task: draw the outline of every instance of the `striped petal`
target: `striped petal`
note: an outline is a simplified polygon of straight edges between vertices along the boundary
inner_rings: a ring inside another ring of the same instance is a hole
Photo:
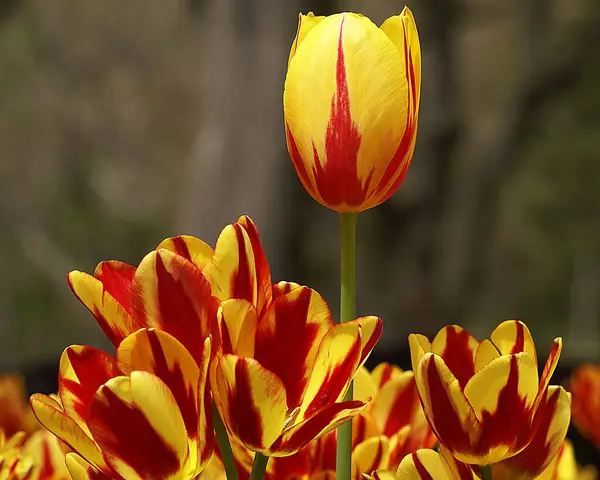
[[[466,386],[464,392],[482,426],[482,434],[477,443],[472,446],[472,456],[462,457],[455,452],[452,453],[461,461],[482,465],[496,463],[521,451],[530,440],[530,427],[532,422],[531,407],[537,394],[538,376],[535,360],[526,351],[512,355],[503,356],[493,361],[475,375]]]
[[[260,321],[256,335],[255,359],[263,366],[278,376],[285,386],[288,409],[291,410],[299,406],[309,383],[319,346],[325,335],[333,326],[328,306],[318,293],[307,287],[299,287],[277,298],[272,304]]]
[[[475,358],[480,343],[466,330],[456,325],[451,325],[443,328],[437,334],[432,343],[431,351],[437,354],[443,359],[445,364],[452,372],[463,389],[469,380],[475,373]]]
[[[66,466],[73,480],[111,480],[112,477],[105,474],[92,466],[76,453],[71,452],[66,454],[65,460]]]
[[[347,390],[361,359],[362,350],[361,327],[357,323],[348,322],[336,325],[329,330],[321,343],[314,361],[315,366],[310,377],[308,385],[296,418],[295,423],[299,423],[309,418],[316,412],[327,405],[341,400]]]
[[[449,467],[441,456],[436,451],[423,449],[413,454],[406,456],[402,461],[397,471],[396,475],[397,479],[408,480],[455,480]]]
[[[204,273],[212,286],[213,294],[223,301],[231,299],[241,299],[246,300],[256,307],[259,312],[271,301],[271,283],[270,272],[254,224],[246,217],[240,217],[239,221],[224,228],[217,241],[214,255],[204,268]]]
[[[534,419],[534,435],[528,446],[520,453],[502,462],[495,467],[494,475],[499,478],[534,479],[547,467],[559,451],[567,432],[570,420],[570,411],[571,403],[569,394],[560,386],[550,386],[547,391]]]
[[[386,383],[391,380],[400,376],[404,373],[402,369],[395,365],[385,362],[380,363],[372,370],[371,375],[374,381],[377,386],[377,388],[381,388]]]
[[[387,167],[398,151],[408,126],[409,98],[409,82],[406,70],[408,64],[389,37],[366,17],[347,13],[327,17],[313,27],[298,46],[289,64],[284,93],[284,109],[288,147],[296,171],[307,191],[320,203],[339,212],[363,211],[380,203],[399,172],[389,173]],[[385,189],[377,190],[381,183],[387,184]]]
[[[286,396],[284,384],[277,376],[260,365],[256,360],[232,355],[225,355],[214,360],[214,366],[211,371],[211,385],[215,403],[229,433],[234,439],[253,451],[265,452],[282,432],[287,414]]]
[[[553,343],[542,373],[538,390],[538,396],[534,404],[534,410],[542,402],[547,388],[558,363],[562,349],[562,338],[556,338]]]
[[[87,435],[91,435],[87,425],[88,408],[98,388],[110,379],[121,374],[117,366],[115,358],[111,355],[98,349],[87,346],[71,346],[66,349],[61,356],[59,371],[59,395],[62,406],[66,414],[75,421],[78,425]]]
[[[116,347],[122,339],[142,326],[136,323],[129,313],[129,290],[125,296],[124,290],[130,286],[127,282],[135,268],[128,265],[115,262],[106,262],[98,265],[97,272],[104,272],[100,277],[107,281],[106,285],[99,279],[81,271],[72,271],[67,276],[68,283],[74,294],[89,311],[93,314],[102,330]],[[121,277],[114,272],[122,272]],[[117,295],[117,299],[111,294]]]
[[[276,284],[272,285],[272,299],[273,301],[280,296],[284,295],[290,292],[294,289],[302,286],[294,282],[281,281]]]
[[[136,272],[133,282],[131,303],[134,317],[139,323],[147,327],[154,327],[167,332],[183,344],[197,361],[201,361],[204,347],[204,339],[211,334],[216,338],[217,326],[216,318],[219,302],[211,293],[210,285],[199,269],[186,259],[169,251],[163,250],[150,252],[141,262]]]
[[[321,437],[332,431],[343,423],[360,414],[366,406],[365,402],[357,401],[346,401],[348,402],[333,403],[326,405],[307,419],[286,428],[281,435],[270,447],[267,453],[272,456],[286,456],[294,454],[304,448],[308,443]]]
[[[255,344],[258,320],[258,315],[254,306],[246,300],[238,299],[233,299],[222,302],[217,314],[220,336],[222,344],[221,349],[223,354],[235,354],[240,356],[253,357],[255,350]]]
[[[24,444],[20,452],[21,456],[24,458],[30,459],[35,467],[33,473],[31,480],[69,480],[69,474],[65,464],[65,455],[62,445],[56,436],[45,430],[41,430],[33,433]]]
[[[355,447],[352,452],[352,470],[354,473],[354,478],[360,478],[362,473],[370,473],[380,469],[388,468],[390,449],[388,437],[382,436],[368,439]]]
[[[446,365],[441,357],[432,353],[427,353],[421,360],[415,373],[416,384],[423,406],[426,417],[441,443],[451,451],[458,459],[465,458],[472,459],[473,445],[481,435],[481,426],[472,407],[464,395],[457,379]]]
[[[183,418],[188,436],[197,441],[197,432],[199,416],[198,408],[199,400],[197,396],[200,371],[194,359],[181,343],[167,333],[153,329],[143,329],[127,337],[121,344],[117,352],[117,361],[124,375],[128,375],[137,370],[151,373],[160,379],[172,393]]]
[[[412,368],[416,373],[419,363],[426,353],[431,352],[432,348],[431,342],[424,335],[418,334],[410,334],[408,338],[409,345],[411,356],[411,360]]]
[[[523,352],[529,353],[534,359],[537,366],[537,359],[535,346],[533,339],[529,330],[523,322],[516,320],[506,320],[493,330],[490,336],[490,340],[494,343],[501,355],[508,355]]]
[[[165,249],[177,254],[181,256],[192,263],[201,270],[211,258],[214,252],[210,246],[196,237],[184,235],[164,239],[156,248],[156,250]]]
[[[90,405],[88,424],[95,440],[112,468],[127,480],[151,480],[183,478],[191,478],[197,466],[197,458],[188,448],[188,439],[184,422],[173,394],[159,378],[147,372],[135,371],[128,377],[115,377],[101,387]]]
[[[383,329],[383,323],[380,318],[373,316],[367,316],[365,317],[361,317],[346,323],[354,323],[360,327],[361,335],[361,351],[359,364],[362,366],[365,363],[380,337]]]
[[[34,394],[30,400],[33,412],[38,420],[44,427],[55,435],[68,446],[97,468],[106,471],[110,471],[99,448],[95,443],[78,425],[74,420],[65,414],[59,403],[47,396],[39,394]]]

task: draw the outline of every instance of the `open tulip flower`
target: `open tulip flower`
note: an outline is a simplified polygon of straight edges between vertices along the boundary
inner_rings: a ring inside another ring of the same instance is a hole
[[[573,373],[571,377],[569,388],[572,394],[572,413],[573,421],[578,430],[595,445],[600,449],[600,365],[584,364],[577,368]]]
[[[421,61],[418,36],[412,13],[406,7],[400,15],[388,18],[379,28],[364,16],[351,13],[338,14],[326,17],[316,17],[311,14],[300,16],[297,34],[290,51],[284,95],[284,111],[288,150],[296,172],[306,190],[319,203],[341,213],[364,211],[385,201],[396,191],[406,175],[415,148],[420,92]]]
[[[121,341],[115,357],[95,348],[84,346],[73,346],[66,349],[61,357],[59,372],[59,401],[41,394],[32,395],[31,402],[34,413],[40,422],[73,450],[67,457],[67,465],[74,479],[98,479],[107,478],[133,480],[193,479],[201,472],[212,454],[214,434],[209,409],[207,374],[210,357],[210,339],[206,339],[201,356],[194,359],[182,344],[170,335],[160,330],[143,329],[128,336]]]
[[[231,437],[250,450],[270,456],[288,456],[297,452],[313,440],[329,432],[364,409],[366,403],[360,400],[341,402],[356,371],[364,362],[381,334],[381,320],[375,317],[364,317],[334,326],[327,304],[318,293],[307,287],[281,283],[274,291],[273,301],[261,314],[254,305],[246,300],[234,299],[222,303],[219,312],[219,324],[223,333],[222,352],[215,359],[211,368],[211,386],[216,406]]]
[[[530,332],[524,324],[516,320],[503,322],[492,333],[489,340],[479,342],[465,330],[457,326],[449,326],[441,329],[432,342],[422,335],[410,334],[409,341],[416,383],[426,416],[440,442],[454,457],[465,463],[482,465],[493,464],[514,456],[527,447],[538,430],[545,433],[542,445],[547,445],[545,440],[562,435],[570,420],[568,412],[570,404],[562,387],[547,387],[558,361],[562,344],[560,338],[555,340],[540,379],[535,347]],[[548,440],[548,446],[554,441]]]

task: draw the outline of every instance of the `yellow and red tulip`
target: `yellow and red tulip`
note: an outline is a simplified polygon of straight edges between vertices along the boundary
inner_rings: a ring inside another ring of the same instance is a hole
[[[219,323],[223,338],[229,337],[229,341],[222,340],[222,352],[215,359],[211,368],[211,386],[215,403],[231,437],[250,450],[272,456],[288,456],[297,452],[313,440],[329,432],[345,421],[358,414],[367,405],[362,401],[341,401],[356,371],[365,361],[381,333],[381,320],[375,317],[363,317],[334,327],[327,303],[311,288],[281,283],[275,290],[272,303],[260,314],[255,306],[246,300],[234,299],[222,303],[219,313]]]
[[[304,187],[313,198],[324,206],[342,213],[363,211],[384,202],[394,193],[404,179],[412,158],[416,140],[420,91],[421,62],[418,36],[412,13],[406,7],[401,14],[388,18],[379,28],[364,16],[351,13],[338,14],[327,17],[316,17],[311,14],[300,16],[298,31],[290,52],[284,95],[284,114],[288,148],[293,165]]]
[[[449,326],[442,329],[431,343],[424,335],[410,335],[409,340],[417,388],[428,420],[440,442],[457,459],[466,463],[483,465],[497,463],[517,454],[527,447],[539,429],[549,429],[551,423],[553,431],[560,431],[568,425],[569,417],[564,410],[567,406],[562,387],[549,390],[548,385],[559,358],[562,344],[560,338],[554,341],[542,374],[539,379],[536,350],[530,332],[524,324],[518,321],[505,321],[492,332],[489,340],[480,342],[459,326]]]
[[[61,358],[59,373],[59,401],[44,395],[36,394],[30,398],[33,410],[39,422],[73,450],[66,462],[72,474],[77,479],[110,477],[127,480],[156,479],[193,479],[200,473],[211,456],[213,448],[213,434],[206,375],[210,358],[210,340],[206,339],[201,357],[194,358],[178,340],[161,330],[143,329],[128,336],[121,341],[115,357],[95,348],[84,346],[73,346],[66,349]]]
[[[600,365],[584,364],[577,368],[573,373],[571,377],[569,388],[572,394],[572,412],[573,422],[579,431],[597,447],[600,448]]]

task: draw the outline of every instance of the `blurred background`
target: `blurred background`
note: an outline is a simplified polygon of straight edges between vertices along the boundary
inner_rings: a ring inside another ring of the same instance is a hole
[[[256,0],[252,2],[228,0],[102,0],[3,0],[0,4],[0,303],[0,371],[18,368],[46,379],[42,365],[55,370],[60,352],[71,343],[109,347],[96,323],[69,291],[64,275],[73,268],[92,272],[99,260],[118,259],[135,264],[165,237],[187,232],[213,244],[222,227],[247,213],[257,222],[275,279],[295,280],[320,290],[337,313],[338,285],[337,216],[311,200],[296,178],[287,155],[282,120],[282,93],[289,47],[295,35],[298,11],[326,14],[347,10],[363,12],[378,24],[401,11],[403,2],[384,0]],[[544,357],[554,336],[565,337],[563,367],[600,357],[600,2],[594,0],[409,0],[420,30],[423,54],[422,99],[418,144],[411,170],[397,194],[386,204],[358,216],[358,314],[380,314],[386,329],[373,358],[406,359],[407,334],[413,331],[431,335],[448,323],[460,323],[482,338],[504,318],[521,318],[529,325]]]

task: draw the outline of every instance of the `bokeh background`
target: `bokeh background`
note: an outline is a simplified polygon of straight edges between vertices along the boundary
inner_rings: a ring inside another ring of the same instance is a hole
[[[337,216],[309,199],[296,178],[286,152],[282,116],[282,92],[289,47],[295,34],[298,11],[314,10],[317,15],[347,10],[364,12],[377,23],[401,11],[404,3],[390,0],[237,0],[2,0],[0,6],[0,370],[20,369],[42,377],[55,369],[60,351],[73,342],[108,348],[99,327],[69,291],[64,275],[73,268],[91,272],[100,260],[115,259],[136,263],[165,237],[183,233],[196,235],[213,245],[221,228],[248,213],[258,224],[275,279],[295,280],[319,289],[337,313],[338,283]],[[482,338],[501,320],[518,317],[528,323],[544,357],[554,336],[564,336],[564,368],[584,360],[600,360],[600,3],[596,0],[409,0],[420,30],[423,54],[422,99],[418,144],[411,170],[397,194],[387,203],[358,217],[358,314],[379,314],[385,321],[385,333],[373,357],[405,359],[408,332],[416,331],[431,335],[446,323],[460,323]]]

